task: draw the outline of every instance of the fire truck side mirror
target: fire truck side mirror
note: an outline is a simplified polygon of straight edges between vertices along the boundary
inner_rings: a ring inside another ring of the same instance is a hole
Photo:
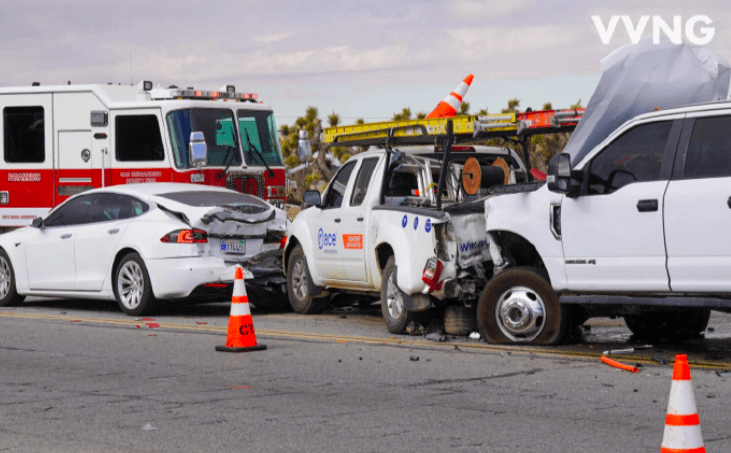
[[[189,165],[192,167],[205,165],[208,163],[207,146],[203,133],[199,131],[193,131],[190,136],[189,147]]]
[[[31,225],[32,227],[37,228],[43,228],[44,225],[42,217],[36,217],[32,220]]]

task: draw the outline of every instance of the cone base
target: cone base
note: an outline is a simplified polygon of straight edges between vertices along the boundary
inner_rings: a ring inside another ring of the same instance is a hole
[[[267,345],[260,344],[259,345],[248,347],[236,347],[216,346],[215,349],[216,351],[237,353],[263,350],[267,349]]]

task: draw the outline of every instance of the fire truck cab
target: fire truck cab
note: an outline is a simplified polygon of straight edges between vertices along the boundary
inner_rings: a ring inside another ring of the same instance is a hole
[[[89,189],[119,184],[142,182],[184,182],[226,187],[244,193],[249,193],[274,203],[285,200],[285,167],[282,159],[272,107],[259,102],[257,94],[237,92],[231,84],[220,91],[202,91],[191,88],[153,88],[152,82],[144,81],[135,86],[107,85],[78,85],[11,87],[0,88],[0,109],[3,115],[0,130],[0,230],[29,224],[34,217],[41,216],[70,196]],[[192,137],[194,142],[204,140],[207,152],[203,161],[191,163],[189,152]]]

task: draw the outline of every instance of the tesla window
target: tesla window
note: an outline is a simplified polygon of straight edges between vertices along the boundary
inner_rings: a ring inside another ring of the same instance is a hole
[[[95,198],[90,210],[89,221],[91,223],[108,221],[113,220],[121,220],[135,217],[147,211],[149,207],[144,203],[127,195],[108,193],[95,194]]]
[[[64,204],[54,211],[45,219],[44,224],[49,227],[76,225],[84,223],[91,204],[94,197],[94,195],[86,195],[71,200]]]

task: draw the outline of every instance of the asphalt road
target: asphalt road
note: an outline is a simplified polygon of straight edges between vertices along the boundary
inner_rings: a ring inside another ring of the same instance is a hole
[[[123,316],[114,303],[31,299],[19,308],[0,308],[0,452],[181,452],[186,451],[307,452],[318,451],[388,452],[395,451],[506,452],[539,451],[554,452],[658,452],[662,439],[675,353],[688,353],[691,359],[693,386],[707,452],[731,451],[728,413],[731,315],[713,315],[705,339],[679,344],[658,345],[617,356],[622,362],[641,365],[637,374],[608,367],[597,360],[603,349],[627,348],[633,343],[628,330],[617,320],[591,320],[589,332],[569,345],[551,348],[497,347],[463,337],[437,342],[418,336],[393,336],[387,332],[375,309],[334,310],[318,316],[253,312],[258,341],[268,347],[265,351],[242,354],[216,352],[214,347],[225,343],[228,303],[166,308],[151,320]]]

